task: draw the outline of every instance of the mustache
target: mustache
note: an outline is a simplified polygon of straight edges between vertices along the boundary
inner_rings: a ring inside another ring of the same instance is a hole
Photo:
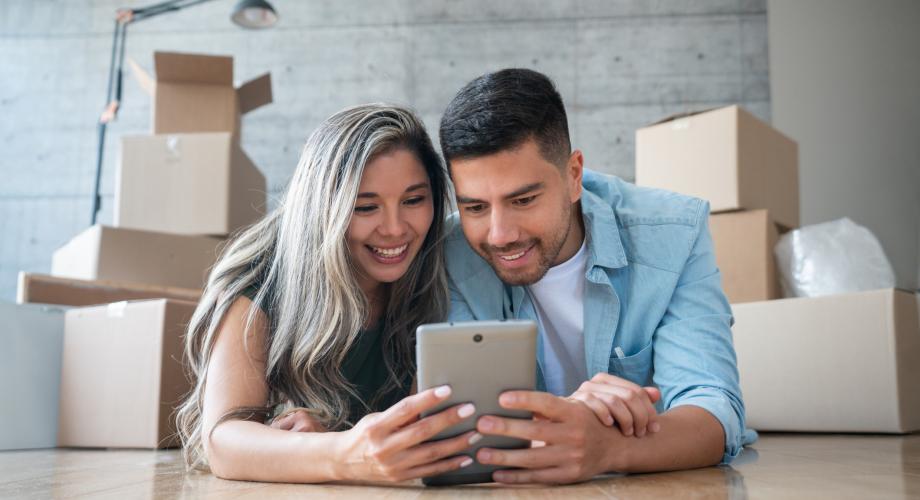
[[[539,241],[536,239],[531,239],[521,242],[515,242],[505,246],[498,247],[485,244],[481,244],[480,247],[486,254],[500,253],[511,253],[515,251],[527,249]]]

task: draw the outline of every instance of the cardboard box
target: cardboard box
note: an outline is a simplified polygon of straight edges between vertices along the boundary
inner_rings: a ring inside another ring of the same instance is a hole
[[[59,277],[88,280],[114,281],[198,289],[203,289],[210,268],[216,260],[220,239],[204,236],[192,236],[144,231],[95,225],[77,235],[53,254],[51,275]]]
[[[161,448],[179,445],[173,412],[190,388],[183,370],[183,335],[196,306],[192,303],[160,299],[148,301],[123,302],[100,306],[72,309],[66,312],[62,368],[58,446],[76,447]]]
[[[731,303],[739,303],[777,299],[782,296],[773,250],[781,233],[787,230],[774,223],[768,211],[763,209],[715,214],[710,215],[709,223],[715,251],[717,265],[721,273],[723,290]]]
[[[270,74],[266,73],[235,88],[233,82],[233,57],[165,52],[154,52],[155,77],[149,74],[133,61],[128,60],[135,77],[145,91],[153,97],[152,114],[152,130],[154,134],[197,132],[229,132],[239,139],[240,116],[272,101]]]
[[[20,272],[18,278],[17,303],[22,304],[28,303],[51,304],[74,306],[85,306],[131,300],[161,298],[166,298],[194,302],[198,302],[203,290],[127,283],[112,281],[96,281],[62,278],[39,274]]]
[[[890,289],[810,298],[794,298],[734,305],[734,341],[748,426],[758,430],[770,431],[903,433],[920,430],[920,328],[918,324],[918,296],[912,293]]]
[[[228,132],[124,137],[116,177],[114,226],[186,234],[226,235],[256,221],[263,215],[266,204],[266,180],[258,169],[234,141]]]
[[[0,450],[47,448],[56,447],[61,356],[64,326],[64,309],[57,307],[0,303],[0,323],[4,324],[0,332],[0,435]]]
[[[778,223],[794,229],[799,226],[798,155],[797,143],[736,105],[724,108],[671,118],[638,130],[636,134],[636,184],[679,192],[709,200],[713,212],[743,209],[768,209]]]

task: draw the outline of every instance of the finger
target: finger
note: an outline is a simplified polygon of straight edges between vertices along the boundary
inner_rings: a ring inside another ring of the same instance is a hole
[[[429,389],[417,394],[406,397],[380,414],[375,423],[391,430],[399,428],[417,420],[421,413],[434,407],[446,400],[451,395],[451,388],[447,385]]]
[[[530,470],[525,469],[519,470],[507,470],[497,471],[493,473],[493,479],[495,482],[509,484],[534,483],[557,484],[573,482],[568,473],[565,469],[558,467],[553,468]]]
[[[460,454],[482,439],[482,435],[475,431],[471,431],[455,437],[428,443],[424,443],[413,447],[403,452],[401,456],[396,459],[400,467],[407,468],[412,468],[435,462],[445,458]]]
[[[288,430],[292,427],[293,423],[292,415],[289,414],[280,418],[276,418],[271,422],[270,427],[277,429],[284,430]]]
[[[290,429],[295,432],[321,432],[324,430],[322,426],[312,419],[308,417],[304,418],[296,418],[293,427]]]
[[[476,410],[474,405],[467,403],[449,408],[438,413],[421,419],[397,431],[387,438],[385,445],[394,449],[405,449],[431,439],[442,431],[474,415]]]
[[[470,457],[462,454],[461,456],[453,457],[436,462],[430,463],[412,468],[406,471],[405,480],[433,476],[445,473],[463,468],[473,464],[474,460]]]
[[[611,385],[623,387],[636,390],[641,389],[641,387],[633,382],[624,378],[618,377],[605,372],[599,372],[592,377],[591,382],[598,384]]]
[[[633,431],[637,437],[643,437],[648,431],[648,424],[649,410],[655,411],[651,406],[646,404],[645,395],[645,391],[639,390],[640,396],[635,392],[629,389],[622,389],[621,387],[622,392],[619,398],[627,407],[633,418]]]
[[[512,450],[488,448],[482,448],[476,452],[476,460],[482,464],[497,465],[511,467],[518,467],[530,469],[539,469],[563,465],[565,458],[559,451],[559,446],[545,446],[547,447]]]
[[[553,422],[500,417],[489,415],[480,418],[477,422],[477,429],[480,433],[488,435],[498,435],[522,439],[529,441],[542,441],[550,443],[560,442],[563,436],[559,424]]]
[[[625,436],[632,436],[635,431],[634,417],[631,411],[619,397],[609,394],[599,394],[597,397],[601,399],[605,404],[606,408],[612,415],[620,429]]]
[[[559,421],[569,414],[571,410],[570,402],[560,397],[545,392],[529,391],[508,391],[501,394],[499,398],[499,403],[503,408],[528,410],[553,420]]]
[[[622,424],[621,429],[625,435],[635,435],[642,438],[648,431],[649,425],[657,415],[646,391],[638,386],[630,387],[591,382],[583,384],[583,390],[587,390],[600,397],[614,410],[609,396],[612,395],[623,403],[631,415],[628,419],[624,414],[615,414],[614,416]]]
[[[644,387],[644,389],[649,398],[652,403],[657,403],[661,398],[661,390],[656,387]]]
[[[600,422],[607,426],[612,426],[614,422],[614,419],[611,412],[603,401],[599,399],[591,393],[583,393],[577,392],[572,397],[572,399],[578,400],[585,404],[593,412],[594,412]]]

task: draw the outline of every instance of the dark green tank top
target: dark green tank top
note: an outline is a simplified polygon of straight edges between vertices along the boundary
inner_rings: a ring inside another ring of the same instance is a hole
[[[389,390],[382,394],[389,379],[389,374],[384,359],[383,331],[382,324],[370,329],[362,331],[347,353],[341,368],[343,377],[351,383],[361,399],[360,401],[348,393],[349,410],[347,422],[354,424],[369,412],[383,411],[408,395],[411,389],[412,377],[410,372],[401,380],[398,387]],[[258,288],[254,285],[244,290],[243,295],[254,301]],[[270,317],[272,312],[264,304],[259,304],[265,314]],[[343,389],[343,395],[348,392]],[[370,407],[369,411],[365,404]]]

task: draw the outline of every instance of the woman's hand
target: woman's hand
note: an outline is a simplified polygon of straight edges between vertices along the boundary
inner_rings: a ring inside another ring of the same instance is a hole
[[[448,398],[451,392],[449,386],[442,386],[407,397],[383,412],[370,414],[361,419],[352,429],[343,432],[342,447],[338,450],[341,467],[339,474],[342,479],[384,481],[397,482],[439,474],[466,467],[473,463],[473,459],[466,455],[456,456],[483,437],[474,430],[451,438],[425,443],[443,430],[475,414],[475,407],[471,404],[458,405],[421,419],[419,414],[436,406]]]
[[[603,424],[610,426],[617,424],[625,436],[643,437],[649,432],[653,433],[659,431],[658,415],[654,405],[661,397],[659,389],[652,387],[642,387],[625,379],[601,372],[582,384],[569,398],[581,401],[589,407]]]
[[[275,429],[286,430],[296,432],[326,432],[325,427],[306,410],[299,408],[281,414],[273,419],[270,426]]]

